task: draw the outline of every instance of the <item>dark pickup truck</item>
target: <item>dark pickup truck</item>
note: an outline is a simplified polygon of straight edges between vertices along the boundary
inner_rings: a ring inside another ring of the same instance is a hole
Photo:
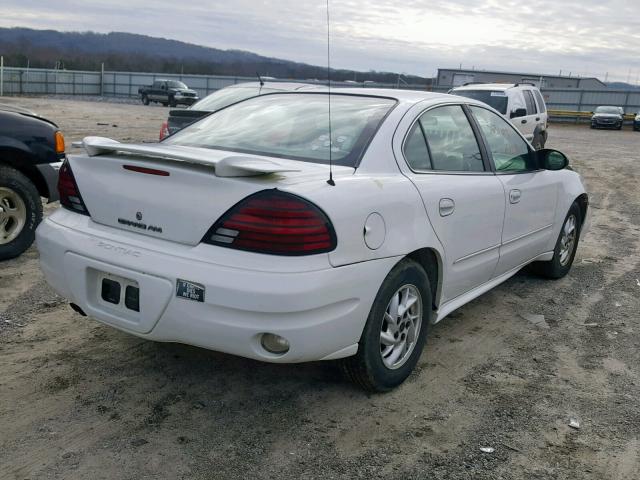
[[[58,197],[57,180],[61,162],[65,157],[65,139],[56,124],[20,107],[0,104],[0,260],[16,257],[26,250],[34,241],[36,228],[42,219],[43,211],[41,197],[47,198],[49,202],[57,201]]]
[[[155,80],[153,85],[139,88],[138,92],[143,103],[148,106],[150,102],[160,103],[165,106],[190,105],[199,100],[197,92],[188,88],[183,82],[172,80]]]

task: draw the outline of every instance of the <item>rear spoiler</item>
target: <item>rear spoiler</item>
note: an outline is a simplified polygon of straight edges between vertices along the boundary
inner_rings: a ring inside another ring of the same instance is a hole
[[[237,177],[263,175],[274,173],[300,171],[300,169],[293,168],[264,157],[239,154],[232,154],[200,148],[159,144],[131,144],[121,143],[112,139],[101,137],[85,137],[81,143],[74,143],[74,146],[82,146],[90,157],[113,153],[125,153],[160,159],[210,166],[214,168],[215,175],[221,177]]]

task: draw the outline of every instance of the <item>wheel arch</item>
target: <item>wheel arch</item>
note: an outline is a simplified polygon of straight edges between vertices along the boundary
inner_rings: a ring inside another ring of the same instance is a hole
[[[442,259],[438,251],[432,248],[426,247],[414,251],[405,256],[415,261],[423,267],[428,277],[430,285],[432,297],[432,310],[437,310],[440,300],[442,281],[442,274],[443,270],[442,265]]]
[[[589,201],[587,193],[582,193],[574,201],[580,209],[581,217],[581,226],[583,225],[587,216],[588,210]]]
[[[0,166],[5,165],[18,171],[27,177],[34,185],[41,197],[50,198],[50,193],[46,181],[36,167],[32,163],[32,158],[30,153],[13,147],[0,146]]]

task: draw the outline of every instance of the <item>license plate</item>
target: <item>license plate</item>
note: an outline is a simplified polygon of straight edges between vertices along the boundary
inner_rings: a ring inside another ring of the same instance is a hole
[[[176,293],[177,297],[183,298],[194,301],[200,302],[204,302],[205,296],[205,287],[200,284],[183,280],[178,278],[176,285]]]

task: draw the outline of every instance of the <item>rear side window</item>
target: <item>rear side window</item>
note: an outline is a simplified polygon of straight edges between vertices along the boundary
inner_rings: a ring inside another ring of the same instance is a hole
[[[407,161],[411,168],[416,171],[427,170],[431,170],[432,168],[425,139],[419,121],[415,123],[406,139],[404,147],[404,154]]]
[[[546,105],[544,100],[539,90],[534,90],[534,94],[536,98],[538,105],[538,109],[541,113],[545,113],[546,111]]]
[[[508,96],[503,90],[498,91],[480,90],[453,90],[453,94],[481,101],[495,109],[504,115],[507,113]]]
[[[424,132],[431,157],[432,170],[459,172],[480,172],[485,170],[478,144],[475,135],[461,106],[455,105],[435,108],[426,112],[420,117],[419,122]]]
[[[527,112],[528,115],[533,115],[537,113],[537,110],[534,98],[532,92],[529,90],[524,90],[523,92],[525,100]]]

